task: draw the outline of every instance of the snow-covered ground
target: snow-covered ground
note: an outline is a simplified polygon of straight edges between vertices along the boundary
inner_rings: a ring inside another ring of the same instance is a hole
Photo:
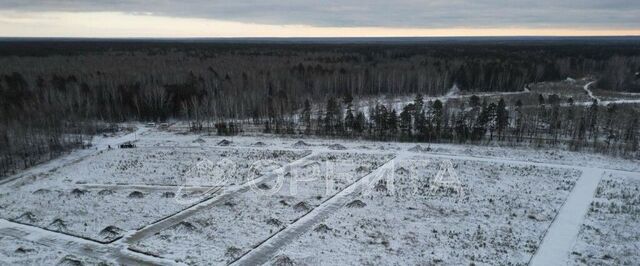
[[[570,255],[570,263],[577,265],[637,265],[640,261],[640,176],[615,173],[606,173],[596,190],[595,198],[591,204],[586,217],[580,229],[579,235]]]
[[[640,161],[566,151],[462,145],[401,143],[311,138],[278,137],[265,135],[223,137],[204,134],[189,134],[139,126],[133,134],[96,138],[94,149],[80,150],[10,177],[0,184],[0,264],[22,265],[82,262],[86,264],[228,264],[249,265],[266,263],[331,264],[525,264],[546,254],[568,258],[555,264],[618,264],[637,261],[638,240],[636,211],[640,186]],[[596,186],[585,169],[606,172],[595,198],[588,192]],[[138,147],[131,149],[118,149],[117,144],[133,140]],[[588,211],[590,201],[607,203],[603,205],[594,203]]]
[[[305,159],[305,163],[287,170],[273,180],[269,180],[255,185],[254,189],[247,190],[205,212],[196,215],[156,235],[137,244],[134,248],[155,255],[162,255],[183,262],[202,265],[211,263],[220,264],[232,262],[252,248],[297,220],[356,180],[387,161],[392,156],[383,154],[323,153]]]
[[[62,250],[57,250],[44,245],[35,243],[30,241],[23,240],[10,236],[4,236],[0,235],[0,264],[5,265],[106,265],[115,265],[115,264],[86,257],[76,256],[68,253]]]
[[[397,162],[395,174],[372,184],[370,188],[357,196],[343,208],[289,245],[271,259],[276,264],[286,261],[308,265],[380,265],[403,264],[417,265],[442,263],[458,265],[481,264],[526,264],[538,246],[541,238],[567,196],[580,172],[574,170],[457,160],[451,162],[461,186],[461,190],[439,189],[435,179],[446,161],[425,157],[414,157]]]

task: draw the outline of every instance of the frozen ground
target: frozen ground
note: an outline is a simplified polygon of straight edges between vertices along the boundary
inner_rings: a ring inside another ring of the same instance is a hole
[[[301,164],[282,173],[282,177],[256,184],[254,188],[242,193],[184,221],[139,243],[135,249],[156,255],[161,255],[191,264],[222,264],[232,262],[252,248],[289,225],[356,180],[390,159],[389,155],[358,154],[354,153],[323,153],[305,159],[305,163]],[[318,174],[321,178],[311,178]]]
[[[580,172],[574,170],[455,160],[452,164],[462,186],[460,191],[440,188],[434,179],[442,168],[444,160],[419,157],[413,157],[406,160],[398,161],[392,178],[386,177],[373,184],[336,213],[278,253],[271,261],[276,264],[286,261],[307,265],[343,265],[347,264],[384,265],[396,264],[425,265],[442,263],[459,265],[480,264],[526,264],[536,249],[544,233],[572,188]]]
[[[640,261],[640,177],[621,174],[606,173],[604,177],[597,188],[595,197],[589,208],[587,215],[580,229],[580,233],[571,253],[570,263],[577,265],[637,265]]]
[[[541,262],[540,258],[567,258],[553,260],[553,264],[620,264],[637,262],[638,241],[636,208],[640,186],[640,162],[584,153],[504,147],[482,147],[466,145],[395,143],[309,138],[302,139],[255,135],[249,136],[223,137],[141,127],[132,134],[97,138],[94,149],[76,151],[64,157],[32,168],[3,180],[0,184],[0,265],[55,264],[61,262],[89,264],[191,264],[195,265],[226,264],[250,265],[266,263],[287,264],[524,264]],[[450,183],[442,172],[450,164],[457,181]],[[135,141],[137,149],[113,148],[125,141]],[[605,174],[602,183],[590,176],[591,170]]]
[[[76,256],[68,253],[63,250],[57,250],[47,246],[9,236],[0,236],[0,263],[8,265],[106,265],[115,265],[115,264],[86,257]]]

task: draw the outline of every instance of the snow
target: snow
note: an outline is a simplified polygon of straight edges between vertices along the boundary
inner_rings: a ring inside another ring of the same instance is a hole
[[[82,265],[86,264],[93,265],[101,264],[102,265],[116,265],[108,262],[93,259],[88,257],[76,256],[68,253],[62,250],[57,250],[47,246],[9,236],[0,236],[0,264],[13,265],[49,265],[53,264],[58,265]]]
[[[580,232],[571,253],[569,263],[577,265],[634,265],[640,261],[640,231],[638,227],[640,223],[640,210],[637,206],[640,202],[640,174],[634,174],[606,173],[599,185],[594,199],[589,207],[587,216],[580,228]]]
[[[583,87],[584,89],[591,99],[595,100],[599,102],[599,100],[593,93],[589,88],[592,84],[596,82],[597,81],[593,81],[588,83]]]
[[[224,264],[251,265],[267,263],[338,264],[523,264],[561,261],[573,264],[624,264],[638,261],[637,205],[640,186],[640,161],[586,153],[519,147],[402,143],[310,138],[279,137],[267,135],[222,137],[203,134],[184,134],[140,126],[135,134],[95,138],[95,149],[79,150],[51,162],[39,165],[6,179],[0,186],[0,264],[54,264],[69,256],[86,264]],[[134,141],[137,149],[108,149],[126,141]],[[19,248],[36,250],[39,256],[14,252]],[[217,145],[224,140],[228,140],[228,146]],[[603,182],[597,182],[604,171]]]
[[[532,260],[531,265],[550,265],[559,263],[566,264],[570,250],[577,237],[581,223],[588,210],[590,202],[595,192],[599,182],[603,174],[603,170],[584,168],[581,176],[571,194],[563,205],[559,213],[548,230],[541,246]]]
[[[141,147],[134,149],[113,149],[101,150],[96,154],[85,156],[83,160],[57,168],[52,172],[30,176],[17,180],[0,190],[0,218],[102,242],[110,242],[119,238],[127,231],[139,229],[148,224],[185,209],[191,204],[201,200],[200,196],[210,197],[217,192],[215,188],[219,185],[232,185],[250,180],[262,175],[262,171],[268,171],[269,165],[254,165],[255,162],[267,162],[280,166],[303,156],[305,151],[260,150],[246,149],[151,147]],[[203,180],[186,177],[192,167],[205,159],[214,162],[229,162],[233,164],[229,172],[219,168],[206,169],[220,172]],[[210,179],[210,177],[218,177],[225,180]]]
[[[395,178],[387,179],[387,188],[395,187],[395,193],[370,187],[369,192],[364,192],[352,198],[366,203],[365,207],[343,207],[326,220],[291,243],[271,258],[271,262],[284,258],[300,264],[342,265],[349,264],[433,264],[442,263],[460,265],[473,263],[480,264],[526,264],[536,249],[542,235],[571,189],[578,175],[577,171],[573,170],[457,160],[453,160],[465,192],[463,196],[445,191],[431,194],[428,185],[438,172],[442,161],[423,157],[414,157],[397,162],[396,169],[408,169],[408,171],[395,171]]]
[[[366,174],[389,159],[389,155],[339,153],[335,154],[323,153],[305,159],[305,163],[290,169],[274,180],[269,180],[255,185],[255,189],[240,193],[216,206],[212,206],[209,210],[190,217],[182,222],[135,245],[134,249],[157,255],[163,254],[167,257],[189,264],[230,263],[245,253],[252,247],[259,244],[309,212],[335,194],[351,184],[354,180]],[[259,186],[265,184],[264,189]]]

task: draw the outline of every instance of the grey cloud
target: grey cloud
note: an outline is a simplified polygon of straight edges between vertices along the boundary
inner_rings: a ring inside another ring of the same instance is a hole
[[[3,0],[0,4],[0,9],[11,10],[42,11],[115,11],[135,13],[150,13],[167,16],[218,19],[254,23],[277,24],[301,24],[319,26],[375,26],[398,27],[426,27],[430,28],[447,27],[516,27],[520,26],[545,27],[587,27],[640,28],[640,0],[575,0],[571,1],[553,0],[473,0],[442,0],[422,1],[414,0],[380,1],[337,0],[315,1],[311,0],[293,1],[265,0],[260,1],[250,0],[219,1],[213,0],[86,0]]]

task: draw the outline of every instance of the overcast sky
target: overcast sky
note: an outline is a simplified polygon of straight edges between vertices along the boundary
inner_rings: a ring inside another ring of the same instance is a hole
[[[640,0],[508,0],[504,1],[494,0],[385,0],[361,1],[355,0],[314,0],[292,1],[266,0],[238,0],[226,1],[204,0],[0,0],[0,36],[56,36],[125,37],[129,36],[158,37],[281,36],[390,36],[417,35],[601,35],[640,34]]]

